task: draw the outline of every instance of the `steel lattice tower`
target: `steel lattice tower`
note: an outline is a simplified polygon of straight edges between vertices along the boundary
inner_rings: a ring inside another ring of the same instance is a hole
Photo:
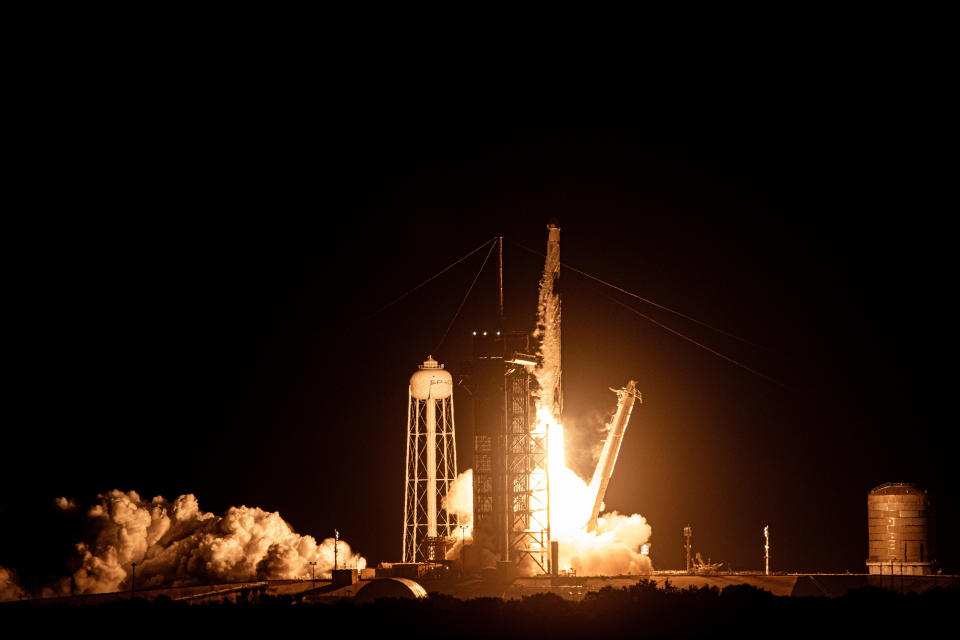
[[[536,429],[536,403],[533,395],[534,369],[540,365],[540,358],[532,354],[531,331],[505,329],[502,298],[503,275],[501,258],[498,274],[499,301],[497,330],[474,332],[474,366],[470,378],[471,395],[474,405],[474,543],[491,551],[501,562],[510,562],[532,573],[547,573],[549,568],[550,541],[549,493],[546,432]],[[550,296],[556,296],[559,265],[559,228],[551,224],[548,248],[553,258],[544,277],[550,277]],[[549,299],[551,330],[559,352],[559,297]],[[551,406],[556,403],[556,414],[560,412],[559,365],[557,361],[556,377],[551,384]]]
[[[546,433],[537,434],[532,431],[535,418],[534,405],[530,390],[531,376],[522,365],[523,358],[532,358],[514,353],[507,365],[514,365],[506,370],[505,381],[507,437],[506,461],[508,482],[510,524],[509,541],[509,559],[521,566],[528,558],[541,573],[548,573],[549,541],[549,528],[547,460],[547,444]]]

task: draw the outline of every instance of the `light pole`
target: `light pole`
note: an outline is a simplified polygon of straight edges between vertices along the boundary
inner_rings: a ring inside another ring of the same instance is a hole
[[[770,557],[769,553],[770,549],[769,534],[769,527],[765,526],[763,530],[764,538],[764,548],[765,570],[765,575],[770,575]]]
[[[312,581],[315,582],[315,566],[317,565],[317,561],[310,561],[309,563],[311,566],[312,577]]]
[[[338,570],[338,547],[339,533],[337,529],[335,529],[335,534],[334,557],[334,570]]]
[[[135,598],[134,597],[135,591],[135,572],[136,562],[132,562],[132,570],[131,593],[131,599]]]

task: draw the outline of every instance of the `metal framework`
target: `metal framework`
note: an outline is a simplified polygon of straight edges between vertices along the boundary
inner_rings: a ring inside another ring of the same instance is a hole
[[[456,514],[448,513],[443,506],[451,484],[457,478],[457,468],[452,397],[419,399],[408,393],[408,406],[404,524],[402,557],[404,562],[443,561],[446,545],[454,540],[458,523]]]
[[[530,369],[540,367],[543,360],[530,354],[530,331],[505,331],[503,315],[502,248],[498,258],[498,331],[474,333],[474,365],[471,394],[474,404],[474,543],[491,551],[502,561],[509,561],[528,571],[548,573],[550,568],[550,531],[547,433],[536,430],[536,407],[531,387],[534,376]],[[559,228],[550,224],[549,251],[552,257],[544,274],[550,285],[545,298],[541,290],[541,305],[548,305],[550,327],[551,351],[557,358],[554,377],[549,383],[549,404],[559,412],[561,404],[559,373],[559,300],[555,287],[559,273]]]
[[[477,434],[474,438],[474,472],[473,476],[474,508],[474,521],[475,539],[482,533],[486,533],[492,530],[495,518],[494,514],[495,504],[494,486],[495,478],[495,463],[494,438],[486,434]]]
[[[521,566],[529,560],[542,573],[548,573],[549,551],[549,492],[547,468],[547,442],[546,433],[540,434],[532,433],[535,413],[530,390],[530,374],[521,366],[515,365],[505,373],[505,396],[507,436],[506,464],[508,485],[509,525],[508,537],[509,559]]]
[[[504,331],[479,331],[474,337],[474,362],[471,368],[468,390],[473,404],[474,449],[473,454],[473,492],[474,504],[473,523],[474,543],[502,559],[507,557],[507,489],[505,457],[504,397]]]

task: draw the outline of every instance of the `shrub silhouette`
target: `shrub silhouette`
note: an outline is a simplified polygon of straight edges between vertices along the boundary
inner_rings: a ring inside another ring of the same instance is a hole
[[[960,590],[935,589],[923,594],[904,594],[873,588],[854,590],[839,598],[809,597],[801,598],[781,597],[749,585],[684,589],[643,581],[622,589],[607,587],[585,596],[579,603],[548,592],[509,601],[489,597],[464,601],[438,593],[424,600],[386,599],[360,604],[345,600],[330,604],[302,604],[289,597],[267,597],[256,603],[214,603],[190,605],[161,597],[151,602],[137,599],[83,606],[55,604],[12,603],[0,606],[0,622],[6,629],[29,628],[33,634],[76,634],[79,629],[98,629],[141,637],[193,636],[207,633],[217,636],[231,635],[326,634],[341,630],[350,634],[458,638],[603,638],[684,637],[731,635],[738,637],[798,637],[906,633],[915,637],[932,631],[939,625],[950,629],[960,601]]]

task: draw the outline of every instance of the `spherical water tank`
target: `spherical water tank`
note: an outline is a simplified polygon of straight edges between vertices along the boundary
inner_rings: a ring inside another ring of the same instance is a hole
[[[891,565],[895,573],[903,572],[909,574],[929,574],[932,555],[929,520],[930,502],[927,493],[907,483],[888,483],[879,486],[870,491],[867,497],[868,525],[868,557],[867,564],[871,573],[886,572]]]
[[[413,397],[419,400],[448,398],[452,393],[452,375],[443,369],[443,365],[439,364],[430,356],[410,378],[410,390]]]

